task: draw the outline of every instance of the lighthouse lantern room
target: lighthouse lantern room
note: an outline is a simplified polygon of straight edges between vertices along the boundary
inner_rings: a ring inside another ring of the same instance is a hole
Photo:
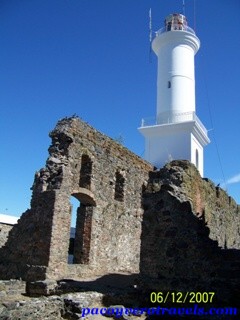
[[[139,130],[145,138],[145,159],[154,165],[159,168],[171,160],[188,160],[194,164],[198,169],[203,177],[203,149],[210,141],[205,127],[196,115],[195,102],[195,86],[194,57],[200,46],[200,41],[192,28],[188,27],[186,17],[181,14],[170,14],[165,20],[165,26],[156,33],[156,36],[152,42],[152,48],[158,58],[157,87],[157,110],[155,119],[143,119]]]

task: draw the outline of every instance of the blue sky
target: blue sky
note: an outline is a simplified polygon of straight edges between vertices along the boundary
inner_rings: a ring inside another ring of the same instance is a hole
[[[20,0],[0,0],[0,112],[1,154],[0,177],[0,213],[19,215],[30,207],[31,189],[35,172],[44,166],[48,155],[48,148],[51,142],[48,134],[54,127],[58,119],[76,114],[102,132],[114,138],[123,136],[125,146],[142,157],[145,148],[143,138],[137,130],[142,117],[150,117],[155,115],[156,105],[156,82],[157,60],[153,53],[151,64],[149,61],[149,51],[148,18],[149,8],[152,8],[153,30],[156,31],[162,27],[165,16],[170,13],[182,11],[182,0]],[[214,140],[216,140],[228,192],[240,203],[240,153],[238,140],[240,131],[239,121],[240,117],[240,0],[195,0],[195,11],[194,0],[185,0],[185,12],[190,26],[196,28],[196,32],[201,41],[201,47],[196,56],[196,106],[198,116],[209,130],[209,135],[212,142],[205,150],[205,175],[216,183],[223,182],[223,177]],[[209,115],[211,111],[212,121]]]

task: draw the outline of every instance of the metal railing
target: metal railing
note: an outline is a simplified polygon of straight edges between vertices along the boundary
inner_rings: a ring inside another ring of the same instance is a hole
[[[176,24],[176,25],[171,26],[171,28],[166,27],[168,26],[162,28],[156,32],[155,31],[156,36],[158,36],[163,33],[171,31],[186,31],[191,33],[195,35],[195,31],[191,28],[187,26],[181,25]]]
[[[159,114],[157,118],[155,117],[146,118],[142,119],[141,123],[141,127],[155,126],[160,125],[178,123],[191,121],[195,121],[199,126],[205,134],[207,134],[207,130],[203,124],[197,116],[195,112],[191,112],[175,113],[163,112],[165,113]]]

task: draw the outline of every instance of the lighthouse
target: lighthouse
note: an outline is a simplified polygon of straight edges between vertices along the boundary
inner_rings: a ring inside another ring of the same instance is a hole
[[[210,142],[206,128],[199,119],[196,114],[195,91],[195,78],[194,57],[200,47],[200,41],[192,28],[188,27],[186,17],[181,14],[171,14],[165,18],[165,26],[157,32],[152,44],[152,49],[158,58],[157,81],[157,101],[156,116],[152,119],[143,119],[139,130],[145,138],[145,159],[158,168],[160,168],[168,162],[172,160],[188,160],[196,166],[203,177],[204,157],[203,152],[206,145]]]

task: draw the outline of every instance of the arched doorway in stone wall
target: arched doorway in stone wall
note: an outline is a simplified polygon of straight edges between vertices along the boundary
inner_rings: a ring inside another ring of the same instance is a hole
[[[93,209],[96,205],[93,193],[89,190],[85,188],[81,188],[73,191],[70,199],[72,207],[71,220],[71,228],[69,240],[68,264],[88,264],[91,246],[92,217],[93,213]]]

